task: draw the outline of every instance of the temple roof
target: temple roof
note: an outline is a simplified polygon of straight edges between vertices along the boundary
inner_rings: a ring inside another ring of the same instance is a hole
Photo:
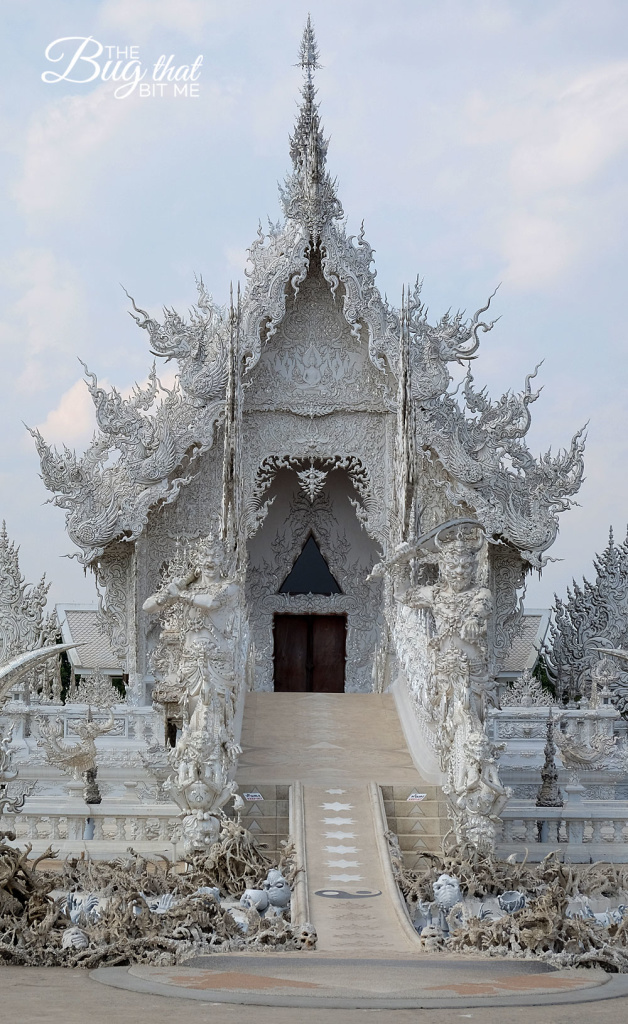
[[[470,317],[449,312],[431,323],[418,284],[405,292],[399,310],[389,306],[376,287],[373,254],[362,229],[357,236],[347,235],[335,184],[326,170],[327,143],[321,126],[314,82],[319,53],[309,17],[298,54],[304,77],[299,112],[290,143],[293,170],[280,190],[285,218],[263,233],[261,226],[250,250],[243,301],[223,307],[215,304],[199,278],[198,299],[187,318],[166,307],[162,324],[134,303],[132,315],[149,336],[152,353],[161,358],[177,360],[180,378],[173,389],[162,388],[153,366],[148,385],[125,399],[114,387],[107,393],[85,368],[99,429],[85,455],[50,447],[38,431],[32,431],[40,456],[44,483],[54,494],[53,502],[66,510],[68,534],[81,550],[81,562],[93,565],[111,543],[133,541],[142,533],[152,508],[174,502],[199,470],[199,457],[213,447],[227,408],[233,417],[229,380],[253,386],[252,372],[289,311],[297,308],[301,287],[313,268],[328,289],[336,309],[392,396],[383,413],[404,409],[398,431],[403,459],[392,458],[390,471],[415,482],[417,507],[424,506],[420,480],[427,481],[433,498],[436,475],[450,514],[474,515],[484,527],[489,541],[514,547],[528,565],[541,569],[558,531],[558,515],[572,505],[582,479],[584,440],[580,430],[566,450],[534,457],[524,441],[531,422],[530,406],[540,395],[530,387],[537,370],[527,376],[523,390],[492,401],[468,373],[462,390],[451,390],[450,366],[477,358],[481,334],[491,330],[496,320],[483,319],[493,296]],[[324,402],[313,408],[307,415],[324,415]]]
[[[513,640],[499,673],[500,677],[506,676],[511,677],[519,675],[526,669],[534,669],[549,627],[550,613],[549,609],[530,609],[524,613],[521,624],[521,631]]]
[[[119,675],[123,669],[113,650],[109,640],[103,629],[97,606],[93,605],[57,604],[56,611],[64,643],[72,643],[80,645],[68,651],[68,657],[75,671],[80,674],[90,674],[96,672],[112,675]]]

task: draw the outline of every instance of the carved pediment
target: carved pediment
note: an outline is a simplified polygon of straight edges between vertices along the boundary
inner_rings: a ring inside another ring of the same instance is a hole
[[[320,415],[339,410],[370,411],[385,411],[389,408],[387,375],[373,366],[364,332],[353,332],[342,311],[343,300],[339,288],[335,295],[321,272],[320,263],[313,255],[309,272],[292,301],[280,326],[264,347],[259,360],[251,373],[245,408],[251,411],[290,411],[303,414]]]

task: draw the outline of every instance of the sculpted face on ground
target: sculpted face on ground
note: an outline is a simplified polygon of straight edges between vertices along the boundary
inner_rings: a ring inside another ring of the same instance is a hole
[[[441,910],[448,911],[457,903],[460,901],[462,895],[460,885],[458,879],[448,874],[442,873],[433,884],[434,901]]]

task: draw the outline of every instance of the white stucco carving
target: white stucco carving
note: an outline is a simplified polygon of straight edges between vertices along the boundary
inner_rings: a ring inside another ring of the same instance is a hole
[[[367,692],[403,673],[423,734],[440,757],[461,838],[490,845],[496,816],[507,794],[495,771],[496,752],[484,736],[484,710],[494,696],[494,679],[521,624],[521,595],[527,570],[542,567],[558,530],[558,514],[570,507],[583,475],[583,435],[577,433],[567,451],[534,459],[525,442],[536,392],[529,374],[521,391],[492,402],[468,372],[459,390],[451,390],[451,366],[477,358],[481,336],[495,325],[487,315],[493,296],[470,318],[450,313],[431,323],[417,284],[394,309],[376,289],[373,253],[362,228],[357,236],[348,235],[336,186],[330,174],[313,79],[319,56],[309,20],[299,56],[304,76],[301,107],[290,143],[291,171],[280,192],[284,218],[251,244],[246,289],[223,308],[215,304],[199,279],[197,303],[186,319],[168,307],[160,323],[132,300],[132,316],[146,333],[156,357],[176,360],[180,374],[172,390],[164,389],[153,366],[147,384],[125,399],[115,388],[106,392],[86,367],[86,380],[95,408],[99,431],[84,454],[55,450],[34,430],[44,481],[66,513],[68,534],[98,582],[102,621],[128,678],[128,704],[141,710],[153,683],[155,701],[184,726],[172,760],[178,777],[172,792],[185,812],[189,851],[202,848],[216,832],[215,815],[230,788],[237,756],[232,735],[233,710],[247,674],[249,622],[256,653],[253,687],[273,689],[273,619],[279,613],[347,615],[346,691]],[[315,538],[341,593],[291,595],[278,592],[310,534]],[[471,520],[472,529],[438,535],[432,553],[411,551],[412,540],[458,518]],[[198,541],[218,530],[223,547],[213,579]],[[212,624],[219,593],[233,612],[232,626]],[[384,579],[369,575],[376,561],[390,567]]]
[[[397,583],[394,594],[402,607],[396,617],[394,631],[418,715],[422,718],[446,778],[444,789],[451,801],[456,840],[491,849],[499,815],[511,792],[500,783],[496,762],[498,750],[488,739],[484,726],[488,696],[492,688],[488,673],[488,648],[487,625],[493,606],[492,593],[480,582],[479,554],[485,548],[482,530],[465,521],[442,528],[434,534],[433,540],[438,552],[439,579],[432,585],[404,586]],[[420,542],[401,546],[389,568],[393,573],[422,550]]]
[[[240,749],[235,740],[234,724],[238,699],[244,689],[248,641],[242,598],[242,589],[233,574],[235,566],[229,565],[224,545],[215,539],[205,538],[198,543],[190,556],[188,571],[184,576],[175,576],[171,571],[159,590],[144,602],[144,611],[162,616],[162,634],[152,657],[158,682],[154,698],[171,710],[177,704],[183,728],[169,759],[175,772],[166,787],[183,812],[182,826],[186,853],[190,856],[202,852],[217,839],[220,828],[218,813],[237,788],[233,778]]]

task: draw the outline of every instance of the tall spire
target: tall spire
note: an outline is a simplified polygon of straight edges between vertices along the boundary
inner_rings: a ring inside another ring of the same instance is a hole
[[[309,82],[311,83],[312,79],[312,71],[321,67],[318,61],[319,53],[310,16],[309,13],[307,21],[303,34],[300,47],[299,58],[300,67],[305,70]]]
[[[318,62],[319,52],[309,14],[300,44],[298,65],[303,71],[304,81],[301,91],[302,99],[293,135],[290,138],[290,152],[295,173],[288,180],[282,195],[287,217],[300,221],[316,243],[323,225],[342,216],[342,209],[335,193],[335,185],[325,170],[328,144],[321,127],[314,83],[314,71],[322,66]]]

